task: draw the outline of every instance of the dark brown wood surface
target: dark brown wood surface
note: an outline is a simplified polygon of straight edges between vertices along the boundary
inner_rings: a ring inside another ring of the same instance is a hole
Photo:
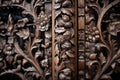
[[[120,0],[0,0],[0,80],[119,80],[120,70],[120,8]]]

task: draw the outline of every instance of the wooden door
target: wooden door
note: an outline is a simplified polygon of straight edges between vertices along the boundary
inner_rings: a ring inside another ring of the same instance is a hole
[[[120,0],[0,0],[0,80],[119,80],[120,70],[120,9],[119,11],[120,5]]]

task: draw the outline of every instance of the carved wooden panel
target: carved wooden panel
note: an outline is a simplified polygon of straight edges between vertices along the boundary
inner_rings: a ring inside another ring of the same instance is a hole
[[[120,9],[119,11],[120,5],[120,0],[0,0],[0,80],[58,80],[119,80],[120,68]]]
[[[21,80],[26,80],[24,79],[31,80],[50,80],[52,79],[51,75],[51,60],[52,52],[51,39],[52,41],[51,32],[51,25],[52,27],[51,20],[51,5],[52,1],[50,0],[1,0],[0,9],[0,53],[1,58],[0,59],[1,60],[0,65],[0,75],[2,78],[0,79],[4,79],[5,76],[9,76],[8,77],[13,75]]]

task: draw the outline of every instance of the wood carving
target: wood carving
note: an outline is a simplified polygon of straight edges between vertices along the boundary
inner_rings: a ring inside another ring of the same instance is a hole
[[[117,17],[119,17],[119,13],[120,12],[116,11],[120,2],[119,0],[112,0],[114,1],[108,0],[86,0],[86,5],[85,9],[86,13],[86,47],[86,65],[87,69],[86,74],[86,79],[95,80],[112,80],[111,75],[113,71],[115,68],[116,62],[120,57],[119,41],[116,41],[120,38],[117,39],[117,38],[119,35],[119,21]]]
[[[0,80],[58,80],[118,80],[112,75],[117,72],[120,73],[120,27],[120,0],[0,0]]]
[[[52,7],[48,5],[52,3],[51,2],[50,0],[26,0],[1,0],[0,7],[0,42],[0,73],[1,79],[5,79],[1,77],[3,76],[7,76],[14,75],[18,77],[19,77],[20,80],[51,80],[51,23],[51,9],[47,9],[47,12],[46,10],[46,6]]]
[[[70,80],[75,79],[75,64],[74,66],[75,58],[75,42],[74,37],[75,39],[74,32],[74,19],[73,21],[74,15],[74,0],[55,0],[54,3],[55,15],[54,20],[55,18],[55,49],[54,60],[55,76],[55,80]]]

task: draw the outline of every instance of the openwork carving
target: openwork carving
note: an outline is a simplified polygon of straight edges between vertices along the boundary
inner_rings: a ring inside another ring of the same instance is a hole
[[[8,80],[8,78],[11,80],[51,80],[114,80],[113,74],[120,71],[120,40],[120,0],[0,0],[0,80]]]
[[[3,79],[2,77],[6,75],[11,76],[9,75],[13,75],[15,76],[21,80],[51,80],[51,24],[51,6],[48,4],[52,4],[50,0],[6,0],[1,0],[0,5],[0,49],[0,75],[1,79]],[[46,6],[50,7],[50,9],[49,10],[48,8],[46,12]]]
[[[119,5],[119,0],[86,0],[87,2],[85,10],[86,10],[86,54],[86,64],[87,68],[86,73],[86,78],[92,80],[112,80],[111,75],[114,69],[116,64],[116,59],[117,61],[120,57],[119,53],[120,53],[118,37],[119,35],[119,19],[116,17],[119,17],[119,11],[116,11]]]

